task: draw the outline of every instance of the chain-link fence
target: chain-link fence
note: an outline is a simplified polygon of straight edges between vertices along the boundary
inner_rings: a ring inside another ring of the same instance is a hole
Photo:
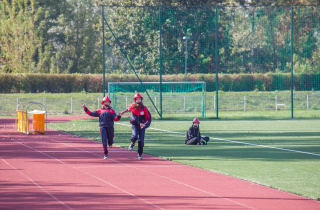
[[[215,110],[211,112],[207,111],[206,117],[226,117],[242,115],[234,112],[251,113],[244,115],[253,117],[278,117],[288,118],[309,116],[303,112],[310,109],[316,114],[319,106],[318,94],[320,89],[320,6],[273,6],[239,7],[208,6],[204,7],[173,7],[169,6],[147,7],[136,7],[102,6],[103,29],[104,39],[104,66],[107,73],[136,73],[138,78],[142,74],[153,75],[159,75],[158,81],[161,87],[163,76],[177,74],[185,74],[186,81],[195,81],[198,74],[214,75],[210,81],[206,79],[207,101],[206,110]],[[161,96],[157,103],[162,105],[167,102]],[[258,95],[250,94],[250,90],[265,93]],[[159,106],[161,112],[165,117],[165,106]],[[182,107],[183,102],[178,102],[176,106]],[[222,89],[227,95],[219,94]],[[184,116],[193,116],[191,112]],[[308,95],[302,91],[310,91]],[[279,95],[271,94],[278,91]],[[312,112],[311,116],[318,116]],[[299,91],[299,95],[293,93]]]
[[[280,95],[219,95],[220,105],[219,110],[225,118],[235,119],[246,118],[262,118],[266,117],[271,118],[289,118],[291,113],[291,97],[284,94]],[[85,114],[81,105],[85,104],[92,112],[101,107],[102,97],[49,97],[25,98],[0,98],[0,106],[1,108],[0,115],[15,115],[17,105],[23,102],[37,102],[44,105],[49,115],[64,114]],[[164,117],[169,118],[201,117],[201,113],[205,111],[207,118],[215,117],[216,108],[216,95],[205,95],[205,110],[202,111],[203,106],[194,106],[195,101],[199,102],[203,100],[203,96],[191,96],[187,94],[178,96],[163,96],[163,109]],[[296,111],[302,118],[316,118],[320,117],[320,94],[294,94]],[[132,95],[126,96],[119,96],[112,103],[117,103],[116,112],[124,111],[132,102]],[[153,115],[157,115],[157,110],[153,108],[151,102],[148,100],[145,104]],[[160,96],[153,96],[152,98],[157,108],[159,107]]]

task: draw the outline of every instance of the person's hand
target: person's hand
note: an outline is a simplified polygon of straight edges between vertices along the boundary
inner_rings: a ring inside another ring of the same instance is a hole
[[[85,109],[86,107],[86,105],[84,103],[82,107]]]
[[[146,128],[146,125],[142,123],[140,123],[140,127],[142,130],[145,126]]]

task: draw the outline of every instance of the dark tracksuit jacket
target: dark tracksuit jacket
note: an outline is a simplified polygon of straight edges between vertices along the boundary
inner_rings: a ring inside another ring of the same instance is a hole
[[[135,143],[138,138],[138,151],[139,155],[141,155],[143,151],[144,142],[145,130],[147,128],[150,126],[152,120],[151,115],[148,109],[144,106],[138,109],[134,108],[131,104],[130,108],[129,108],[132,113],[132,115],[130,119],[130,123],[132,124],[132,133],[131,142]],[[140,123],[144,124],[147,126],[142,129],[140,127]]]
[[[201,136],[199,128],[197,129],[195,129],[192,125],[187,132],[186,135],[185,144],[190,145],[198,145],[196,144],[200,141],[201,137]]]
[[[96,111],[91,112],[91,111],[86,108],[83,110],[89,115],[93,117],[99,117],[99,122],[100,132],[104,149],[104,154],[108,154],[107,145],[111,145],[110,146],[113,144],[114,130],[114,121],[118,121],[122,118],[121,117],[119,114],[118,116],[116,115],[114,110],[110,108],[104,109],[105,108],[101,108]]]

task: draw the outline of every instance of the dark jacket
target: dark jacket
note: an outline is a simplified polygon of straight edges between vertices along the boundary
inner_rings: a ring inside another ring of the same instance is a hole
[[[102,127],[114,127],[114,121],[118,121],[122,118],[121,117],[119,114],[118,116],[116,115],[114,110],[109,108],[106,109],[102,108],[101,108],[96,111],[91,112],[91,111],[86,108],[84,108],[84,111],[89,115],[93,117],[99,117],[99,126]]]
[[[186,137],[185,142],[196,137],[199,137],[199,140],[201,136],[199,128],[197,129],[195,129],[192,125],[187,132],[186,135]]]
[[[129,109],[132,113],[132,115],[130,119],[130,123],[133,125],[140,126],[140,123],[144,124],[147,126],[144,128],[148,128],[150,125],[152,120],[151,115],[147,108],[144,106],[138,109],[135,108],[131,105]]]

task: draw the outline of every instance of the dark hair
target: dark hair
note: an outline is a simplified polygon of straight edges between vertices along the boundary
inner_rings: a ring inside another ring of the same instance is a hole
[[[143,107],[143,103],[142,100],[140,104],[136,103],[134,103],[130,106],[136,109],[138,109],[142,107]]]

